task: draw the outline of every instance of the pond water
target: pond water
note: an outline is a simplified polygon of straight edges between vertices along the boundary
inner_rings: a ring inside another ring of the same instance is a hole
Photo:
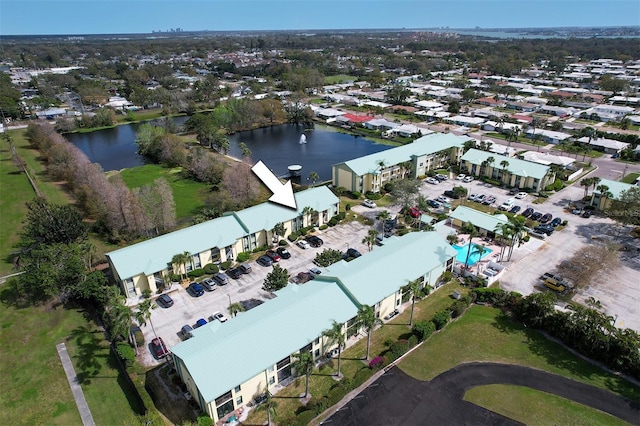
[[[251,158],[254,163],[261,159],[277,176],[288,175],[288,165],[298,164],[302,166],[301,175],[304,182],[311,171],[315,171],[322,181],[331,180],[331,166],[337,163],[388,149],[390,146],[378,144],[364,138],[338,132],[328,126],[316,126],[312,129],[301,125],[288,124],[238,133],[229,136],[230,146],[229,155],[238,158],[242,158],[242,152],[238,146],[238,142],[244,142],[251,151]],[[114,128],[87,133],[78,133],[66,135],[67,139],[87,155],[90,161],[99,163],[105,171],[116,170],[133,167],[145,164],[144,158],[137,154],[136,132],[141,123],[119,125]],[[174,119],[181,126],[188,117],[178,117]],[[300,144],[302,134],[304,134],[307,143]]]

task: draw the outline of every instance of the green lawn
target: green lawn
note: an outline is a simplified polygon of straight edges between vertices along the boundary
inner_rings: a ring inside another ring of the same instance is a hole
[[[600,425],[604,426],[615,425],[628,425],[625,421],[613,416],[595,409],[558,396],[526,387],[506,385],[488,385],[471,388],[465,395],[464,400],[471,402],[528,425]]]
[[[351,81],[357,81],[359,77],[343,74],[338,74],[340,75],[325,76],[324,78],[325,84],[332,84],[343,83]]]
[[[422,380],[429,380],[457,365],[465,362],[482,361],[509,363],[533,367],[618,393],[636,401],[640,397],[640,388],[634,386],[628,382],[614,375],[610,374],[575,356],[561,346],[546,339],[537,331],[524,328],[521,324],[513,322],[503,317],[498,309],[473,305],[464,316],[448,326],[444,331],[431,336],[429,340],[404,360],[399,367],[408,374]]]
[[[97,424],[121,424],[134,416],[134,409],[125,396],[118,373],[109,364],[108,353],[102,332],[98,331],[94,322],[86,318],[84,310],[50,306],[34,307],[17,306],[12,295],[16,292],[11,281],[1,287],[0,294],[0,356],[4,372],[0,377],[0,386],[2,393],[0,400],[0,411],[3,417],[2,423],[9,425],[55,424],[60,425],[81,424],[80,417],[56,349],[58,343],[65,342],[75,365],[76,371],[84,380],[82,384],[90,408]]]
[[[120,173],[127,186],[131,189],[152,183],[155,179],[163,177],[167,180],[172,189],[176,206],[176,212],[178,219],[184,219],[192,216],[200,210],[204,205],[204,201],[210,189],[209,185],[182,177],[181,168],[166,168],[162,166],[153,164],[141,166],[123,170]]]
[[[622,180],[622,182],[629,183],[631,184],[635,182],[638,177],[640,177],[640,173],[628,173]]]

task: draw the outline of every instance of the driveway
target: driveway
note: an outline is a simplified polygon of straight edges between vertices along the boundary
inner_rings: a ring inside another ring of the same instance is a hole
[[[479,386],[493,384],[503,384],[524,386],[560,396],[597,409],[634,424],[640,419],[640,404],[610,392],[560,376],[527,367],[513,365],[486,363],[471,363],[457,366],[428,382],[420,381],[404,373],[397,366],[391,369],[321,424],[346,426],[367,425],[515,425],[520,423],[462,399],[467,390]]]
[[[230,303],[248,301],[255,306],[275,296],[262,288],[265,277],[273,268],[260,266],[254,261],[249,261],[252,271],[236,280],[229,278],[229,284],[222,286],[216,286],[214,290],[196,298],[191,296],[180,286],[174,285],[168,292],[175,304],[169,308],[156,307],[152,311],[150,320],[141,329],[145,336],[146,346],[139,348],[138,360],[144,365],[149,366],[157,365],[161,362],[152,355],[150,344],[154,336],[152,325],[157,336],[161,336],[168,349],[181,342],[180,329],[187,324],[193,327],[199,318],[208,319],[214,312],[219,311],[225,314],[232,321],[228,309]],[[356,222],[350,222],[316,232],[324,241],[323,247],[303,250],[294,244],[287,246],[291,254],[291,259],[283,259],[279,262],[280,266],[287,269],[292,276],[313,266],[313,260],[318,253],[327,248],[345,251],[349,248],[354,248],[364,255],[369,251],[362,241],[370,228]]]

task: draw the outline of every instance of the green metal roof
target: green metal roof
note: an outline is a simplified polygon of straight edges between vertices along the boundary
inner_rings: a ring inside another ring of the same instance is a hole
[[[385,164],[390,166],[410,161],[412,156],[418,156],[427,155],[455,147],[461,147],[470,138],[452,134],[434,133],[422,137],[409,144],[354,159],[338,164],[344,164],[359,176],[376,173],[379,168],[379,162],[383,160]]]
[[[626,191],[634,187],[632,184],[624,183],[625,182],[614,181],[606,179],[601,179],[597,186],[604,185],[608,187],[608,191],[612,194],[613,198],[618,198],[621,192]],[[594,191],[594,193],[601,193],[597,188]]]
[[[525,177],[531,177],[542,180],[549,170],[549,167],[541,164],[502,155],[491,152],[484,151],[471,148],[462,156],[461,160],[477,165],[481,165],[488,157],[493,157],[494,161],[491,166],[498,169],[502,169],[500,163],[505,159],[509,164],[506,170],[515,175]]]
[[[121,279],[126,279],[142,273],[149,275],[166,268],[174,255],[185,252],[196,254],[215,247],[222,248],[233,244],[244,235],[262,230],[271,230],[277,222],[284,222],[292,219],[299,215],[306,206],[312,207],[318,211],[326,210],[340,201],[325,185],[295,193],[298,211],[283,206],[267,202],[249,208],[236,213],[221,217],[116,250],[107,254]]]
[[[361,303],[372,306],[395,292],[401,287],[439,266],[458,254],[456,250],[452,248],[444,238],[435,232],[413,232],[400,237],[391,237],[384,240],[384,246],[375,248],[370,252],[350,262],[342,261],[326,268],[323,276],[337,276],[351,294]]]
[[[508,218],[503,214],[492,215],[464,206],[459,206],[450,214],[450,218],[457,219],[463,222],[469,222],[478,227],[490,231],[501,233],[495,230],[502,225],[508,223]]]
[[[211,401],[272,366],[280,360],[306,346],[330,328],[333,320],[343,323],[357,315],[357,307],[340,288],[336,283],[315,281],[300,285],[291,284],[277,292],[277,297],[249,311],[241,313],[224,323],[215,321],[193,331],[194,337],[171,348],[172,352],[182,360],[206,402]]]

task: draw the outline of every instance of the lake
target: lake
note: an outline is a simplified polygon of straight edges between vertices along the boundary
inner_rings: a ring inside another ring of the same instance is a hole
[[[317,172],[321,181],[331,180],[331,166],[337,163],[392,148],[360,137],[338,132],[331,127],[318,125],[313,129],[293,124],[286,124],[272,127],[237,133],[229,136],[230,144],[229,155],[239,158],[243,155],[237,143],[244,142],[251,151],[251,158],[254,163],[261,159],[277,176],[287,175],[289,165],[298,164],[302,166],[301,176],[304,181],[311,171]],[[65,137],[88,156],[89,160],[100,164],[105,171],[116,170],[133,167],[145,164],[144,158],[137,154],[136,131],[141,123],[132,123],[94,132],[69,134]],[[188,117],[176,117],[176,123],[182,125]],[[299,144],[300,138],[304,132],[307,144]]]

